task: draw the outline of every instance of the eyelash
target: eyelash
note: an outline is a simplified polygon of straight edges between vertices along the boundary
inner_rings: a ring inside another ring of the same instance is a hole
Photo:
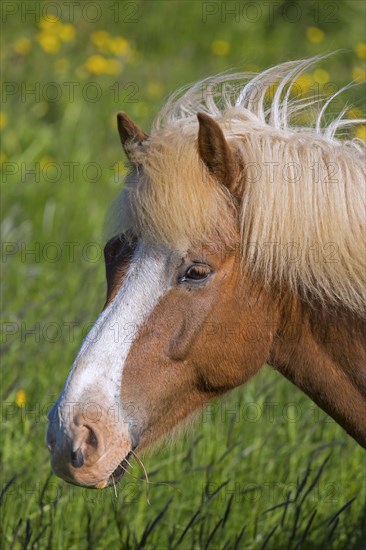
[[[184,275],[180,278],[179,282],[186,282],[197,283],[205,281],[211,273],[209,266],[201,264],[194,264],[189,266]]]

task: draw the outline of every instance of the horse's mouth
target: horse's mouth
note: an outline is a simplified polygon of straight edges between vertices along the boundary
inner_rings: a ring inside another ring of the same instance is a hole
[[[105,487],[108,487],[116,485],[121,480],[128,468],[129,464],[129,460],[132,454],[132,451],[130,451],[110,476]]]

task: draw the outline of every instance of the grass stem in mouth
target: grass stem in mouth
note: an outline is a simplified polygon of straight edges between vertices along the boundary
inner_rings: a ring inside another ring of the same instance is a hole
[[[142,461],[138,456],[132,449],[131,452],[141,466],[144,472],[146,483],[146,498],[147,502],[149,505],[151,504],[149,498],[149,480],[147,472],[145,467]]]

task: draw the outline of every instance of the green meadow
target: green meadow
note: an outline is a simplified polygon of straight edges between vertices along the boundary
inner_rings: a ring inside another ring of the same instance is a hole
[[[120,190],[126,170],[115,123],[116,112],[125,110],[146,132],[170,92],[183,85],[227,69],[259,71],[282,61],[340,50],[298,81],[304,95],[319,91],[326,96],[353,80],[362,83],[365,77],[365,4],[360,1],[310,1],[247,2],[141,0],[125,1],[70,2],[2,1],[2,105],[0,114],[2,181],[2,285],[1,544],[4,549],[102,550],[111,548],[132,549],[363,549],[366,543],[366,520],[365,453],[344,431],[294,386],[266,366],[251,382],[199,413],[195,423],[177,439],[143,458],[149,481],[137,461],[116,488],[92,492],[66,484],[52,474],[45,439],[48,409],[57,397],[83,338],[103,306],[106,290],[103,255],[106,217],[109,205]],[[351,88],[335,101],[329,115],[347,105],[349,118],[358,118],[364,111],[362,84]],[[350,136],[365,139],[365,126],[357,126]]]

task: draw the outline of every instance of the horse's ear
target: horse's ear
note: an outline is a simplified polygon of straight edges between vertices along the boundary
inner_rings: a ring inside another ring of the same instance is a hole
[[[235,185],[235,163],[234,156],[227,142],[221,127],[209,115],[199,112],[197,116],[199,123],[198,146],[199,154],[209,171],[218,181],[224,185],[232,192]]]
[[[129,154],[129,145],[135,143],[140,143],[146,139],[149,136],[139,128],[125,113],[121,112],[117,114],[117,125],[121,143],[128,157]]]

